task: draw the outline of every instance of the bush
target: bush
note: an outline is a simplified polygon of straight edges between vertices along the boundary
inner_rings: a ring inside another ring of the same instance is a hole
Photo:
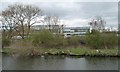
[[[45,47],[49,48],[52,47],[50,48],[55,47],[61,47],[66,46],[67,42],[66,41],[62,35],[57,35],[52,33],[48,30],[42,30],[39,32],[35,33],[30,36],[30,40],[32,40],[33,45],[36,46],[41,47]]]
[[[67,38],[68,45],[71,46],[78,46],[80,44],[79,39],[80,38],[76,36],[72,36],[72,37]]]
[[[100,34],[98,31],[94,31],[94,29],[92,32],[87,34],[86,39],[87,45],[88,45],[92,48],[99,49],[97,48],[102,48],[102,43],[101,39]]]
[[[86,43],[85,36],[80,36],[79,39],[79,43],[82,45],[86,45]]]
[[[59,47],[60,48],[60,47],[64,47],[67,46],[67,42],[66,39],[62,36],[61,35],[54,35],[54,37],[51,43],[50,43],[51,47]],[[52,43],[52,44],[51,44]]]
[[[118,38],[116,33],[107,33],[109,34],[103,33],[102,36],[102,40],[104,48],[115,48],[113,47],[118,46]]]
[[[10,45],[11,42],[9,38],[3,37],[2,40],[2,48],[3,48]]]
[[[112,48],[118,45],[116,44],[118,43],[117,40],[118,40],[117,35],[116,33],[101,33],[97,31],[93,30],[92,32],[87,34],[86,37],[86,39],[87,45],[91,47],[92,48],[98,49],[101,48]]]
[[[31,39],[34,46],[46,46],[50,44],[51,41],[52,43],[53,38],[53,34],[47,30],[42,30],[39,32],[35,33],[30,36]]]

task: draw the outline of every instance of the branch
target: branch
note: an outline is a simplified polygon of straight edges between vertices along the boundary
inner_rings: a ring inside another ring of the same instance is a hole
[[[45,21],[41,20],[38,20],[40,21],[36,21],[30,24],[30,26],[34,25],[36,23],[40,23]]]

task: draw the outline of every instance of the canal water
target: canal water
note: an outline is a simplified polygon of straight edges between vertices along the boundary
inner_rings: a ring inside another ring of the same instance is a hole
[[[32,57],[20,57],[5,55],[3,55],[2,60],[2,69],[5,70],[118,70],[118,62],[120,59],[116,57],[84,57],[78,58],[74,57],[58,56],[44,56],[40,57],[42,56]]]

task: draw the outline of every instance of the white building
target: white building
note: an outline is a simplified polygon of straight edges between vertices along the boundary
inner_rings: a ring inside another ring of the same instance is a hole
[[[83,36],[89,31],[90,33],[90,27],[66,27],[64,28],[63,29],[63,33],[65,37],[70,37],[74,35],[79,36]]]
[[[64,27],[61,25],[50,25],[52,26],[44,25],[35,25],[31,27],[36,30],[47,29],[52,29],[61,30],[57,32],[59,32],[63,34],[64,34],[65,37],[69,37],[73,35],[80,36],[82,36],[86,34],[86,32],[90,31],[90,27]]]

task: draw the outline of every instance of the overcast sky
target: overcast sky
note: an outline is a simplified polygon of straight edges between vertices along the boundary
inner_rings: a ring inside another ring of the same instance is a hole
[[[79,1],[77,2],[72,0],[72,2],[39,2],[41,1],[34,2],[30,0],[31,1],[26,1],[18,0],[20,1],[12,0],[11,1],[9,0],[5,1],[3,1],[0,5],[0,9],[1,11],[5,10],[8,6],[9,5],[17,3],[20,3],[34,5],[39,7],[43,10],[45,15],[53,15],[57,16],[63,21],[66,26],[88,26],[88,23],[92,17],[97,16],[101,16],[106,22],[106,26],[109,27],[118,27],[118,2],[112,2],[113,1],[111,0],[111,2],[95,2],[96,1],[89,2],[85,1],[87,2],[79,2]]]

